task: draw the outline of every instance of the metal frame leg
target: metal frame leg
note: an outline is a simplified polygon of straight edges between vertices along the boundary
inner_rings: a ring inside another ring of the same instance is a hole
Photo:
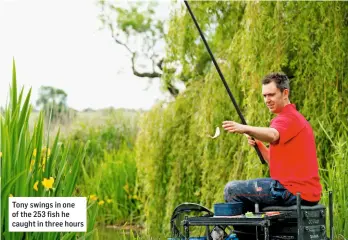
[[[304,240],[302,239],[303,235],[302,218],[301,207],[301,200],[300,193],[298,193],[296,194],[297,200],[297,228],[298,228],[297,230],[298,240]]]
[[[188,220],[188,216],[185,216],[184,225],[185,236],[185,240],[189,240],[189,234],[190,236],[189,231],[189,224],[187,218]]]
[[[265,240],[269,240],[269,228],[270,227],[266,226],[264,228],[264,236],[265,234],[264,239]]]
[[[207,239],[210,239],[209,233],[210,235],[210,229],[208,224],[206,227],[206,233]]]
[[[333,198],[332,191],[329,191],[329,216],[330,224],[329,222],[330,230],[330,240],[333,240]]]

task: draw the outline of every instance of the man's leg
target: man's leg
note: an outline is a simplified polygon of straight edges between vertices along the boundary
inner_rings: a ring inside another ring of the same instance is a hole
[[[258,203],[261,210],[264,206],[276,205],[287,206],[296,204],[296,197],[289,192],[277,181],[270,178],[262,178],[260,179],[255,179],[243,181],[232,181],[226,184],[224,191],[224,198],[226,202],[243,202],[244,208],[244,212],[250,211],[254,212],[255,203]],[[252,226],[234,226],[234,230],[240,240],[246,240],[255,239],[256,228]]]
[[[254,211],[254,206],[256,202],[260,205],[260,209],[266,206],[270,206],[274,205],[281,206],[288,206],[296,204],[296,197],[292,194],[286,189],[277,181],[270,178],[261,178],[255,179],[242,181],[240,180],[236,181],[232,181],[226,184],[224,191],[224,198],[226,202],[243,202],[245,211]]]

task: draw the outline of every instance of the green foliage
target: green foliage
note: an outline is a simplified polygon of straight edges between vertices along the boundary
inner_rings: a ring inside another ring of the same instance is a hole
[[[130,9],[128,9],[112,6],[111,8],[117,12],[117,22],[121,30],[125,32],[127,35],[131,35],[133,32],[140,33],[145,33],[149,31],[154,35],[156,32],[155,28],[158,26],[154,21],[153,16],[154,12],[153,8],[154,6],[154,2],[150,3],[147,8],[143,12],[138,10],[141,9],[142,3],[137,2],[130,6]],[[163,33],[162,27],[158,29]]]
[[[86,156],[81,167],[82,171],[78,179],[78,192],[83,195],[93,197],[99,206],[97,217],[98,224],[116,224],[133,223],[139,214],[138,203],[138,198],[135,191],[136,171],[134,144],[137,130],[136,126],[139,113],[125,110],[112,110],[104,112],[107,116],[104,122],[100,124],[92,123],[91,124],[81,123],[79,127],[71,132],[67,139],[71,144],[70,158],[75,158],[74,152],[82,145],[87,142]]]
[[[36,105],[42,109],[45,113],[45,118],[50,120],[51,121],[63,120],[64,118],[71,117],[72,112],[68,109],[67,102],[67,95],[64,90],[55,88],[50,86],[41,86],[39,90],[39,96],[37,100]]]
[[[336,236],[341,237],[337,239],[344,239],[343,237],[348,236],[348,210],[347,212],[348,204],[348,194],[346,186],[348,182],[348,163],[346,157],[348,153],[347,143],[348,132],[348,128],[346,124],[342,122],[342,126],[339,130],[339,132],[334,135],[330,136],[324,126],[319,122],[321,129],[331,144],[332,149],[327,157],[327,161],[326,168],[321,170],[325,172],[323,180],[328,190],[333,191],[334,195],[334,219],[336,232]],[[328,203],[328,196],[326,193],[323,197],[323,202]]]
[[[4,114],[0,116],[0,130],[1,136],[0,140],[1,164],[1,224],[2,232],[1,237],[4,239],[72,239],[79,235],[88,238],[88,234],[93,230],[94,224],[90,224],[88,228],[88,232],[83,234],[54,232],[50,233],[40,232],[33,233],[9,232],[8,204],[9,197],[71,197],[75,188],[77,178],[85,150],[83,146],[76,150],[77,153],[75,158],[68,158],[69,146],[59,143],[59,132],[55,138],[53,144],[45,141],[43,115],[41,112],[32,133],[29,129],[29,119],[32,107],[29,103],[31,94],[31,89],[25,97],[23,88],[17,95],[17,88],[15,64],[13,61],[13,72],[12,85],[10,91],[11,99],[9,105],[5,107]],[[50,188],[47,184],[44,188],[43,181],[49,179],[53,184]],[[89,221],[93,223],[94,219],[90,217]],[[92,213],[89,209],[88,214]]]
[[[116,239],[125,240],[147,240],[152,239],[151,237],[147,237],[143,236],[140,235],[139,232],[131,230],[122,230],[110,228],[101,228],[95,233],[94,238],[96,240],[112,240]]]
[[[173,15],[170,21],[170,26],[168,34],[166,37],[167,48],[166,55],[166,64],[169,66],[178,64],[182,67],[182,71],[165,71],[163,75],[164,81],[172,81],[173,78],[178,79],[189,85],[190,82],[195,80],[202,81],[202,77],[206,75],[210,70],[211,62],[210,57],[195,27],[189,14],[183,14],[181,9]],[[214,53],[217,47],[224,49],[228,48],[230,42],[226,39],[232,39],[234,35],[239,29],[245,6],[243,2],[238,3],[226,2],[222,4],[219,2],[189,2],[191,6],[203,32],[204,32],[210,47]],[[223,55],[219,55],[218,62],[225,62],[227,58]],[[222,22],[228,24],[218,24]]]
[[[335,234],[347,236],[348,227],[346,219],[347,199],[348,194],[347,190],[346,165],[343,160],[347,153],[347,128],[348,110],[347,106],[348,82],[348,64],[346,54],[348,50],[348,25],[347,18],[348,4],[344,2],[203,2],[192,2],[191,7],[202,29],[206,35],[210,46],[249,125],[267,126],[272,117],[264,105],[261,93],[261,78],[269,72],[282,71],[291,76],[291,100],[310,122],[315,132],[318,158],[321,167],[320,172],[324,189],[322,203],[327,204],[327,190],[333,189],[335,204]],[[188,13],[182,9],[173,14],[168,36],[166,36],[169,61],[182,67],[183,80],[190,83],[185,92],[177,97],[176,101],[165,105],[159,105],[146,114],[140,122],[140,131],[136,142],[137,182],[143,205],[144,217],[147,232],[153,235],[163,236],[168,230],[170,216],[175,206],[182,202],[197,202],[211,208],[213,203],[223,201],[223,187],[229,181],[235,179],[244,179],[267,176],[268,168],[261,165],[254,150],[249,147],[244,136],[222,133],[219,138],[213,140],[205,136],[213,133],[215,128],[228,119],[239,120],[215,69],[206,56],[205,49]],[[164,78],[169,80],[181,73],[164,70]],[[339,177],[340,185],[334,183]]]
[[[42,107],[49,103],[53,103],[56,105],[58,105],[66,107],[67,94],[61,89],[57,89],[50,86],[41,86],[39,90],[39,97],[36,104]]]
[[[139,214],[137,205],[138,203],[138,198],[134,191],[136,175],[136,168],[134,152],[130,150],[126,145],[117,151],[105,153],[105,159],[100,163],[96,171],[88,173],[83,166],[83,177],[78,189],[85,195],[97,195],[99,207],[97,220],[99,224],[132,224],[136,219]]]
[[[122,149],[126,145],[131,150],[133,149],[137,130],[136,126],[139,113],[131,111],[119,110],[111,110],[105,111],[106,119],[101,123],[86,123],[82,121],[78,123],[76,123],[77,127],[71,131],[67,138],[71,144],[71,149],[78,149],[80,145],[88,142],[88,146],[85,159],[83,163],[85,170],[89,173],[95,172],[99,166],[100,163],[105,159],[108,154]],[[75,157],[76,150],[71,151],[71,156]]]

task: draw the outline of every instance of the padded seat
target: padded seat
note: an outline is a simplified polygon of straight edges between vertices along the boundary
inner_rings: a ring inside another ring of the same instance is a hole
[[[297,209],[297,205],[293,205],[291,206],[272,206],[264,207],[262,210],[262,212],[273,211],[296,211]],[[317,204],[313,206],[311,206],[301,205],[301,210],[317,210],[325,208],[325,206],[321,204]]]

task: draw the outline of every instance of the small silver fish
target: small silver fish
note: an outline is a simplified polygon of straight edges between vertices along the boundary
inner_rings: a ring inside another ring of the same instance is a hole
[[[216,130],[214,136],[208,135],[209,137],[213,139],[217,138],[220,134],[220,128],[218,127],[216,127]]]

